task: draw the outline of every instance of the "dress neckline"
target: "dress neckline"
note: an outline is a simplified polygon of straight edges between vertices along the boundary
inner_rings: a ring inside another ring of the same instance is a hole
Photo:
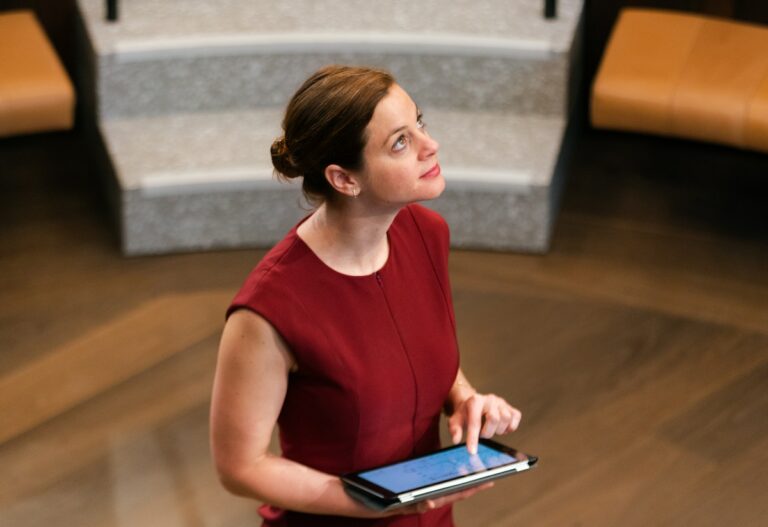
[[[353,275],[342,272],[334,268],[329,265],[313,251],[311,247],[298,235],[298,227],[306,221],[312,215],[310,214],[305,217],[293,228],[291,232],[297,242],[321,267],[326,269],[332,273],[347,279],[365,279],[375,277],[386,271],[393,258],[393,246],[391,234],[392,225],[396,222],[400,214],[396,216],[386,233],[387,238],[388,252],[386,259],[380,268],[370,273],[361,275]]]

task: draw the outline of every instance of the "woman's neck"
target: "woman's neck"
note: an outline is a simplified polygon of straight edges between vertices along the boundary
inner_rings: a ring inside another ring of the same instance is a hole
[[[341,273],[356,276],[370,275],[382,268],[388,259],[389,251],[387,232],[398,211],[375,213],[360,210],[353,206],[344,207],[322,204],[297,230],[297,234],[326,265]]]

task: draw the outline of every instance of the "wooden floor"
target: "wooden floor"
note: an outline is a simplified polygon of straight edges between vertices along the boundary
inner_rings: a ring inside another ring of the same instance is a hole
[[[452,254],[451,269],[464,369],[476,386],[504,395],[525,413],[522,428],[506,441],[542,458],[536,471],[508,479],[457,507],[456,518],[460,526],[768,526],[768,211],[768,156],[645,137],[589,132],[579,142],[551,252],[542,256],[457,251]],[[263,252],[239,251],[126,259],[121,257],[76,134],[62,134],[0,141],[0,381],[10,378],[26,392],[0,399],[0,429],[10,430],[0,448],[0,525],[18,527],[59,525],[85,527],[236,527],[258,525],[254,503],[228,496],[218,487],[211,467],[207,438],[207,415],[216,348],[226,302]],[[18,373],[43,364],[47,377],[30,380]],[[154,354],[154,362],[131,363],[135,349]],[[100,372],[115,385],[99,385]]]

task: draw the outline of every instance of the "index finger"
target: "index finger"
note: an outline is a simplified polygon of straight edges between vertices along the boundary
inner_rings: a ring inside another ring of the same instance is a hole
[[[473,455],[477,453],[480,431],[482,423],[482,418],[483,402],[477,398],[473,397],[467,404],[467,423],[466,442],[469,453]]]

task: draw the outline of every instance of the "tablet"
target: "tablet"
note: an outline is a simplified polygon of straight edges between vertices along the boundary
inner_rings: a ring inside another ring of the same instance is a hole
[[[492,480],[527,470],[534,466],[538,459],[491,440],[481,438],[476,455],[470,455],[465,444],[445,448],[436,452],[395,463],[342,475],[341,479],[348,494],[369,507],[378,510],[387,510],[452,493]]]

